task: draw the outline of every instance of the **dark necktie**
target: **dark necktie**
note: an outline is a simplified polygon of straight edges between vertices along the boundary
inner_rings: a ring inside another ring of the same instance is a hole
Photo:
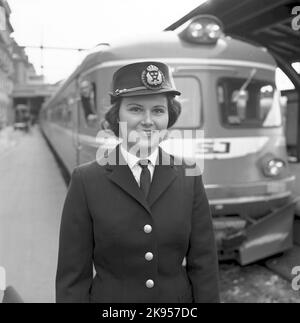
[[[151,183],[151,176],[150,172],[148,168],[149,160],[140,160],[139,165],[142,169],[142,171],[140,177],[140,188],[143,192],[146,198],[147,198],[150,189]]]

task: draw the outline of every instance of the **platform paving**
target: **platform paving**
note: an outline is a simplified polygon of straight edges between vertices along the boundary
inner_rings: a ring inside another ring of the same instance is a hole
[[[40,132],[38,127],[34,127],[29,134],[19,131],[14,131],[10,128],[0,132],[0,266],[4,267],[6,271],[7,286],[12,285],[18,292],[25,302],[54,302],[55,298],[54,286],[57,261],[59,227],[62,207],[66,192],[66,187],[57,164],[52,154]]]

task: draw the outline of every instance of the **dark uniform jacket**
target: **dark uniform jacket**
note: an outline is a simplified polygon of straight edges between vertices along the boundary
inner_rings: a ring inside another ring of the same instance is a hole
[[[147,303],[170,302],[219,302],[217,258],[210,211],[201,176],[186,176],[185,167],[176,165],[174,159],[160,150],[159,159],[162,164],[156,165],[147,201],[127,165],[110,165],[113,158],[120,153],[118,148],[109,155],[107,165],[102,166],[96,161],[80,166],[74,170],[63,209],[60,232],[59,255],[56,282],[56,292],[57,302],[140,302]],[[146,260],[145,255],[148,251],[153,254],[153,260]],[[186,266],[181,265],[186,256]],[[93,278],[93,264],[96,272]],[[171,159],[171,165],[166,165]],[[149,288],[149,279],[152,283]]]

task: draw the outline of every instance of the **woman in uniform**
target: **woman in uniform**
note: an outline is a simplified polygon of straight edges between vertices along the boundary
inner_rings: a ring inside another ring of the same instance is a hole
[[[167,154],[158,146],[163,137],[163,133],[175,123],[180,114],[181,107],[175,96],[180,94],[174,87],[174,83],[168,66],[160,62],[139,62],[121,67],[113,76],[111,97],[112,107],[105,116],[110,128],[122,141],[114,150],[99,160],[77,167],[73,172],[62,214],[59,248],[59,255],[56,282],[56,292],[57,302],[114,302],[118,303],[139,302],[145,303],[174,302],[219,302],[217,257],[210,210],[201,175],[187,176],[186,165],[178,165],[174,157]]]

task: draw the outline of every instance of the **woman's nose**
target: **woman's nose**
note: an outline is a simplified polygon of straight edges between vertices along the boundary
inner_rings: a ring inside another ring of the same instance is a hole
[[[150,111],[146,111],[143,119],[142,122],[143,125],[149,126],[153,125],[153,123],[152,116]]]

